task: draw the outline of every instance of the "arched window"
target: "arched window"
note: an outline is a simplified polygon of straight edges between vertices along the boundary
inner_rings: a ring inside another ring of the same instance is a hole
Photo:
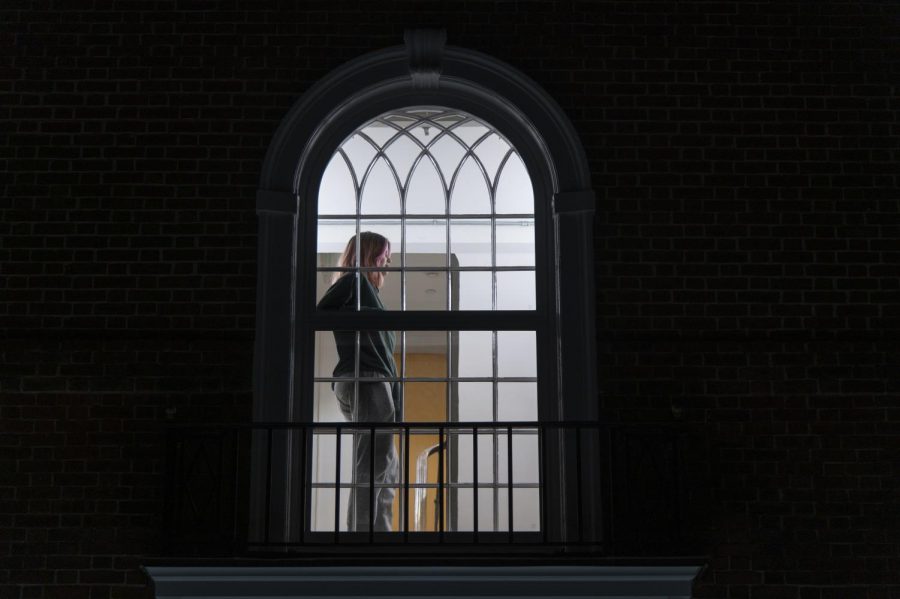
[[[590,419],[596,415],[591,244],[593,199],[584,156],[573,130],[558,107],[534,83],[506,65],[479,54],[443,46],[443,37],[432,32],[411,32],[405,48],[391,49],[356,60],[311,89],[284,121],[267,155],[259,196],[260,256],[254,419],[266,422],[331,422],[341,420],[334,393],[336,383],[360,386],[371,376],[360,367],[359,348],[373,332],[394,332],[397,372],[387,380],[402,390],[401,422],[529,422]],[[536,531],[549,526],[561,534],[566,530],[564,469],[557,466],[539,476],[537,430],[465,432],[448,428],[397,435],[409,492],[395,510],[393,531],[495,530]],[[301,439],[285,434],[267,441],[266,455],[275,457],[265,499],[270,539],[294,539],[296,533],[342,530],[342,512],[353,480],[341,486],[353,436],[324,429]],[[316,310],[316,305],[336,279],[352,276],[358,291],[371,268],[356,261],[339,267],[338,258],[351,237],[365,231],[374,231],[391,240],[392,260],[379,295],[384,310]],[[429,477],[440,476],[442,519],[435,515]],[[336,372],[340,343],[349,344],[353,369]],[[544,453],[561,464],[567,451],[563,445]],[[437,445],[439,463],[429,465],[429,451]],[[548,510],[557,519],[547,525]],[[512,498],[519,508],[508,510]]]
[[[355,286],[363,286],[365,270],[355,257],[353,267],[340,268],[337,262],[350,238],[367,231],[383,235],[393,244],[393,259],[378,295],[385,309],[383,327],[395,332],[396,377],[385,379],[396,387],[400,422],[537,422],[539,381],[552,380],[555,347],[546,341],[548,298],[536,294],[536,278],[545,289],[550,281],[544,260],[537,274],[534,194],[529,174],[515,148],[491,125],[464,112],[441,107],[417,106],[389,111],[364,124],[339,146],[324,171],[317,199],[316,261],[318,302],[339,276],[353,276]],[[517,428],[510,439],[503,430],[446,429],[444,454],[436,456],[441,440],[433,428],[412,429],[407,451],[399,451],[402,467],[411,472],[406,499],[398,496],[393,513],[393,531],[473,530],[476,512],[480,531],[507,530],[510,488],[515,502],[513,530],[539,530],[538,430]],[[366,375],[358,347],[367,343],[372,330],[333,331],[316,328],[312,421],[331,422],[342,420],[333,388],[335,384],[365,384]],[[333,530],[335,509],[346,508],[354,484],[352,435],[343,434],[340,497],[335,497],[335,466],[338,438],[331,430],[313,435],[311,530]],[[352,370],[335,373],[339,342],[355,345],[343,353],[356,357]],[[443,462],[444,522],[440,527],[435,508],[439,461]],[[484,328],[486,322],[500,315],[517,320],[513,329]],[[410,312],[431,312],[429,330],[410,329],[420,318],[409,319]],[[472,479],[479,470],[477,509]],[[506,480],[510,461],[513,468],[513,483]],[[395,440],[406,450],[404,431]],[[455,312],[452,323],[442,317]],[[335,320],[323,311],[316,316]],[[542,226],[541,248],[547,236]]]

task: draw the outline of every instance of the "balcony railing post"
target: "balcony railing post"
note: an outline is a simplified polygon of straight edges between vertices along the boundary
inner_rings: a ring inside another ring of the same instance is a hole
[[[333,530],[335,543],[339,543],[340,521],[340,505],[341,483],[341,466],[342,430],[339,425],[335,430],[335,474],[334,497],[334,523]],[[355,489],[351,486],[350,490],[348,505],[352,505]],[[351,474],[351,485],[357,482],[355,476]],[[353,437],[355,446],[358,436],[354,430]],[[355,517],[350,519],[355,525]],[[355,467],[350,471],[355,473]]]
[[[478,429],[477,425],[473,425],[473,474],[472,478],[473,484],[473,489],[472,493],[473,501],[473,538],[476,545],[479,541],[479,504],[478,483],[479,479],[478,466]]]
[[[309,490],[307,481],[306,464],[308,460],[311,456],[308,450],[309,448],[308,428],[306,424],[302,424],[299,429],[300,433],[299,447],[301,448],[300,452],[298,468],[298,478],[299,490],[298,497],[300,501],[299,528],[299,543],[302,545],[305,539],[306,523],[308,514],[308,502]]]
[[[404,442],[403,461],[404,465],[403,484],[403,496],[402,500],[403,510],[403,521],[404,543],[409,543],[409,497],[410,493],[409,478],[410,456],[410,427],[408,424],[404,426]]]
[[[272,451],[273,443],[272,439],[273,431],[271,427],[267,427],[266,473],[265,494],[264,543],[269,544],[270,540],[271,508],[272,466],[273,466]]]
[[[369,453],[370,458],[369,463],[369,481],[368,479],[369,495],[368,534],[369,542],[372,543],[374,539],[375,501],[376,500],[375,487],[375,457],[376,447],[375,443],[376,435],[375,425],[370,426]]]
[[[439,425],[438,432],[438,518],[439,541],[444,543],[444,451],[444,427]]]
[[[513,494],[514,490],[513,483],[513,427],[508,425],[507,430],[507,498],[508,542],[512,544],[513,538],[513,517],[514,513],[513,508]]]

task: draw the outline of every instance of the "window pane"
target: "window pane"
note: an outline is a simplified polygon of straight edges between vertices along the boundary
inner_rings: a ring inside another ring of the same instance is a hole
[[[495,435],[496,451],[497,462],[496,467],[496,475],[494,479],[497,483],[507,484],[508,480],[507,476],[508,470],[507,455],[508,457],[508,436],[504,427],[499,433]]]
[[[343,428],[339,436],[336,428],[312,429],[312,438],[311,442],[313,467],[310,473],[312,483],[333,486],[339,473],[340,481],[343,485],[352,481],[353,447],[353,433]],[[340,455],[341,461],[340,472],[336,472],[336,461],[338,453],[338,443],[340,443]],[[332,501],[335,495],[332,493]]]
[[[362,182],[361,197],[361,214],[400,214],[400,184],[389,164],[384,158],[378,158],[364,182]]]
[[[467,150],[449,134],[444,134],[435,142],[429,146],[429,151],[435,158],[447,184],[448,185]]]
[[[407,214],[446,214],[447,209],[444,185],[433,163],[427,157],[423,157],[415,167],[406,195],[406,208]]]
[[[356,233],[356,223],[352,220],[332,220],[320,219],[317,226],[317,265],[321,267],[336,267],[340,256],[343,252],[348,242]]]
[[[335,493],[333,488],[314,488],[311,493],[311,529],[314,531],[333,531],[334,527]],[[339,517],[340,526],[345,527],[345,518]]]
[[[341,148],[348,157],[356,176],[357,184],[361,183],[362,178],[372,160],[376,154],[376,150],[371,143],[363,138],[363,136],[356,134],[342,144]]]
[[[415,123],[418,118],[417,112],[420,110],[410,110],[410,114],[390,114],[383,117],[383,120],[388,121],[398,129],[404,129],[409,127]]]
[[[452,130],[454,134],[462,140],[467,146],[471,147],[482,137],[488,132],[488,129],[483,125],[472,119],[463,123]]]
[[[455,124],[465,120],[466,116],[463,114],[451,111],[447,111],[433,117],[433,120],[439,125],[446,128],[450,128]]]
[[[460,266],[491,266],[491,221],[487,219],[452,219],[450,225],[450,242],[451,252],[456,258]]]
[[[539,490],[534,488],[513,488],[513,510],[512,527],[514,531],[534,531],[539,530]],[[505,486],[497,490],[497,502],[498,508],[497,531],[509,531],[508,508],[508,490]]]
[[[440,131],[439,127],[428,121],[415,125],[406,129],[412,137],[419,141],[422,145],[426,146],[435,139],[437,132]],[[424,114],[423,113],[422,117],[429,116]]]
[[[534,331],[497,331],[497,344],[498,376],[503,377],[536,377],[536,344]]]
[[[433,219],[421,220],[411,219],[406,221],[406,251],[408,259],[408,266],[422,266],[426,267],[437,266],[448,266],[447,243],[447,221],[443,219]]]
[[[494,521],[494,510],[496,490],[490,489],[484,489],[478,488],[478,495],[479,508],[478,519],[478,523],[479,531],[491,531],[495,530]]]
[[[457,386],[458,400],[458,421],[463,422],[469,421],[481,422],[493,420],[493,384],[489,382],[458,382]]]
[[[404,336],[405,342],[405,376],[409,378],[423,377],[434,378],[443,378],[447,376],[448,356],[447,331],[407,331]]]
[[[474,151],[484,166],[487,172],[489,180],[493,183],[499,166],[506,155],[510,148],[509,144],[495,133],[489,136],[478,144]]]
[[[513,528],[517,531],[536,531],[540,530],[540,491],[536,488],[513,488],[513,495],[514,502],[513,513]]]
[[[344,159],[339,153],[335,153],[325,170],[320,186],[318,197],[318,214],[346,214],[351,215],[356,214],[356,192],[350,171]]]
[[[403,265],[403,258],[401,250],[401,228],[399,220],[389,219],[367,219],[363,218],[360,222],[360,232],[369,231],[377,233],[387,238],[391,246],[391,267],[397,268]]]
[[[537,420],[537,384],[532,382],[499,382],[498,387],[498,401],[499,421],[532,421]]]
[[[511,221],[498,218],[496,232],[497,266],[535,266],[535,240],[534,219]]]
[[[464,271],[458,273],[458,310],[492,310],[492,273],[488,271],[480,271],[468,272]]]
[[[345,420],[331,382],[316,382],[313,388],[313,422],[341,422]],[[331,376],[330,371],[323,376]]]
[[[319,222],[317,241],[319,266],[323,267],[318,273],[316,279],[316,303],[318,304],[326,292],[337,279],[334,275],[342,273],[334,269],[338,266],[339,260],[348,242],[356,234],[356,224],[352,221],[332,221]],[[389,310],[400,310],[400,284],[399,271],[387,269],[384,273],[383,287],[380,291],[379,296],[385,308]],[[400,227],[398,221],[376,220],[363,220],[360,224],[361,231],[373,231],[386,237],[392,243],[392,249],[400,247]],[[402,263],[402,254],[398,251],[391,255],[392,268],[397,269]],[[353,259],[355,264],[356,258],[354,253]]]
[[[411,422],[448,422],[447,394],[447,383],[439,382],[408,382],[403,385],[403,401],[404,421]]]
[[[537,429],[523,429],[517,434],[514,428],[513,439],[513,484],[529,483],[534,484],[539,482],[539,447]]]
[[[477,452],[478,474],[477,479],[480,484],[487,484],[496,482],[498,479],[498,474],[494,469],[494,450],[495,446],[494,439],[494,434],[490,432],[480,432],[484,429],[480,429],[477,438]],[[478,507],[482,510],[482,504]]]
[[[534,212],[534,204],[533,191],[530,178],[524,165],[517,154],[513,154],[506,163],[500,175],[498,182],[495,209],[497,213],[516,214],[529,214]]]
[[[350,378],[354,376],[356,357],[356,331],[317,331],[315,335],[315,377],[329,377]]]
[[[376,148],[383,148],[386,143],[398,133],[396,129],[385,123],[379,121],[375,121],[362,128],[362,134],[369,138]]]
[[[402,273],[398,270],[393,270],[389,271],[384,271],[383,287],[378,291],[379,298],[385,310],[396,311],[401,310],[401,303],[400,284]]]
[[[451,453],[452,459],[455,460],[456,472],[452,482],[468,483],[472,483],[474,470],[474,460],[473,433],[472,429],[458,429],[453,432],[450,440],[453,451]],[[484,448],[479,445],[478,449],[479,455],[483,452]]]
[[[446,311],[448,304],[447,281],[450,273],[442,270],[434,271],[415,271],[405,273],[406,283],[406,310],[429,310]]]
[[[474,512],[473,503],[474,489],[468,488],[456,489],[456,522],[455,531],[474,531]]]
[[[535,278],[534,271],[509,271],[497,273],[497,310],[535,310]]]
[[[343,285],[342,277],[351,277],[350,285],[355,285],[356,273],[346,274],[340,271],[322,269],[318,272],[316,278],[316,303],[320,310],[356,309],[355,291],[349,291],[349,295],[335,294],[327,306],[320,306],[323,297],[331,290],[332,286],[339,282]],[[377,291],[378,298],[381,302],[385,310],[400,310],[400,274],[399,270],[384,271],[383,285],[381,289]],[[345,299],[351,302],[349,307],[345,308],[332,302],[339,302]],[[376,308],[373,304],[367,308]]]
[[[485,175],[474,158],[470,156],[464,162],[457,175],[451,191],[450,202],[450,211],[454,214],[490,214],[490,193]]]
[[[318,270],[316,278],[316,302],[317,306],[325,294],[343,273],[331,270]],[[348,276],[353,276],[352,274]]]
[[[401,185],[405,186],[407,178],[414,161],[421,151],[417,144],[404,134],[400,136],[390,143],[385,149],[385,153],[390,162],[395,168],[400,181]]]
[[[454,375],[460,377],[493,377],[493,356],[492,352],[493,342],[493,333],[489,331],[459,331],[454,340],[454,347],[452,352],[453,368]]]

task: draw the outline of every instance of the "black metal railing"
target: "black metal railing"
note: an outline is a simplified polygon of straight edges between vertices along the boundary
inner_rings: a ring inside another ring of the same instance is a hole
[[[615,426],[582,422],[432,422],[424,423],[258,423],[242,425],[173,426],[167,432],[165,535],[168,555],[231,556],[340,551],[454,551],[561,552],[612,555],[675,547],[680,537],[679,436],[673,429]],[[400,455],[399,482],[375,483],[373,458],[367,480],[356,481],[346,453],[388,434]],[[391,532],[373,530],[375,490],[390,486],[398,496]],[[351,531],[344,520],[348,496],[353,489],[367,490],[370,499],[368,524]]]

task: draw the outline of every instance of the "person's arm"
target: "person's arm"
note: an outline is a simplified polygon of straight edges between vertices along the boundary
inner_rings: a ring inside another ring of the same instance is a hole
[[[325,310],[356,310],[356,278],[351,275],[345,275],[333,284],[319,301],[316,309]],[[376,289],[367,278],[363,277],[360,281],[360,311],[369,311],[384,310],[383,305],[380,300]]]
[[[355,308],[354,295],[354,284],[352,276],[345,275],[340,278],[330,287],[319,301],[317,305],[317,309],[324,310],[343,310]]]

